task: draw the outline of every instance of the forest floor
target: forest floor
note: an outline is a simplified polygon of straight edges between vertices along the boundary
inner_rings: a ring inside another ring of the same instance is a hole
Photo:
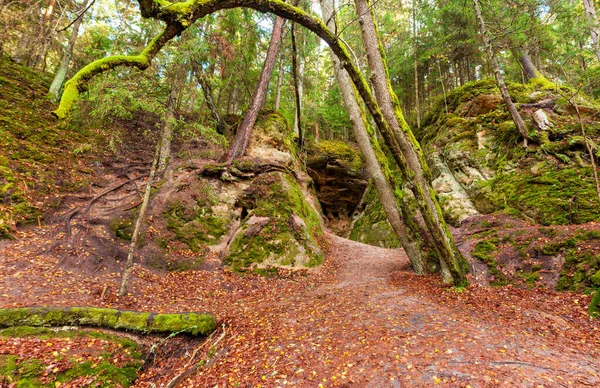
[[[63,267],[58,255],[38,253],[38,249],[56,241],[56,226],[41,226],[20,233],[17,241],[0,243],[0,307],[56,305],[61,306],[98,306],[159,312],[208,311],[216,316],[220,328],[206,339],[141,336],[147,361],[134,385],[140,387],[164,386],[185,371],[177,386],[202,387],[269,387],[282,386],[307,387],[327,386],[386,387],[443,385],[460,387],[517,386],[600,386],[600,324],[586,315],[587,304],[581,294],[557,292],[545,289],[528,290],[509,286],[498,288],[473,285],[463,290],[443,286],[435,276],[419,277],[410,272],[404,251],[373,247],[328,234],[325,239],[329,247],[325,264],[318,269],[295,272],[280,271],[277,275],[266,277],[254,274],[240,275],[222,266],[219,257],[209,256],[200,270],[157,274],[139,266],[135,269],[128,297],[118,297],[119,273],[110,271],[82,272]],[[16,344],[0,336],[0,354],[18,354],[21,358],[37,346],[46,346],[33,338],[25,338]]]

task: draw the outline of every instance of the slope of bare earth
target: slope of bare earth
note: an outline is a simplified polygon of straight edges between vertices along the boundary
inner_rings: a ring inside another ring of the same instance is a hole
[[[189,311],[211,311],[219,320],[219,330],[203,342],[187,338],[155,339],[159,349],[157,356],[142,369],[135,385],[140,387],[163,386],[186,370],[177,386],[330,386],[383,387],[446,385],[451,386],[599,386],[600,324],[586,316],[587,297],[539,289],[527,290],[510,287],[498,288],[472,286],[460,292],[444,286],[434,277],[418,277],[407,269],[408,262],[402,250],[382,249],[328,235],[329,255],[320,269],[294,273],[281,270],[275,276],[238,275],[223,267],[217,257],[209,257],[204,270],[158,275],[137,266],[129,295],[122,298],[116,296],[119,274],[102,270],[97,276],[61,268],[55,255],[35,254],[37,249],[49,243],[43,236],[52,230],[52,226],[28,231],[0,252],[0,306],[79,305],[106,306],[162,312]]]

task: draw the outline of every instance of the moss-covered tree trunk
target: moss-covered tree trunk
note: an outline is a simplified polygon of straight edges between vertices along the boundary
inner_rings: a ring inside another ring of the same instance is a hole
[[[258,116],[259,110],[263,107],[268,89],[268,85],[276,62],[278,53],[281,43],[284,30],[285,19],[280,16],[276,17],[270,43],[260,76],[256,87],[253,93],[250,104],[240,125],[233,141],[225,157],[225,163],[231,163],[237,158],[243,155],[247,147],[252,129]]]
[[[193,335],[207,335],[216,329],[216,322],[214,317],[207,313],[194,313],[158,314],[146,312],[128,311],[105,308],[87,307],[24,307],[22,308],[12,308],[0,309],[0,327],[27,326],[57,326],[72,325],[91,326],[134,331],[145,333],[185,333]]]
[[[431,176],[419,145],[403,117],[397,98],[392,89],[385,62],[385,55],[379,37],[372,11],[367,0],[355,0],[368,62],[371,71],[373,87],[384,118],[392,133],[382,133],[397,161],[404,178],[408,182],[420,209],[426,225],[432,237],[433,243],[439,256],[445,281],[452,281],[457,285],[462,285],[467,282],[463,268],[464,259],[456,246],[453,238],[443,216],[436,194],[431,185]]]
[[[417,241],[420,234],[418,230],[412,232],[400,215],[393,188],[387,178],[391,178],[385,157],[378,144],[375,134],[370,128],[363,111],[357,100],[356,92],[348,75],[333,52],[330,52],[336,78],[342,94],[343,100],[351,122],[358,145],[365,159],[366,168],[377,190],[379,198],[388,220],[411,262],[413,268],[417,274],[422,274],[424,270],[424,260],[420,248],[424,241]],[[322,16],[331,30],[335,30],[335,23],[334,4],[333,0],[321,0]],[[405,198],[401,197],[399,201],[404,208],[403,215],[412,216]],[[417,220],[412,220],[413,225],[418,226]],[[387,176],[383,171],[387,169]]]

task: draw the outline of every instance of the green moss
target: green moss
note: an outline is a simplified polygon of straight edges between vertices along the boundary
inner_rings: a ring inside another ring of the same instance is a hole
[[[596,318],[600,317],[600,289],[596,290],[593,296],[589,306],[588,308],[588,312],[591,317]]]
[[[267,261],[271,264],[278,263],[278,265],[291,266],[297,265],[296,261],[298,253],[305,253],[309,258],[309,262],[303,264],[309,267],[322,263],[323,257],[315,238],[323,233],[321,228],[320,221],[316,213],[307,202],[298,184],[293,178],[281,173],[269,173],[258,176],[238,201],[237,205],[244,208],[253,215],[259,217],[265,217],[268,221],[258,232],[247,235],[245,231],[238,234],[230,245],[229,254],[225,259],[225,263],[232,266],[236,271],[243,271],[254,263],[262,263]],[[297,225],[294,227],[293,220],[296,215],[306,224],[306,229]]]
[[[18,357],[14,355],[4,354],[0,354],[0,375],[11,378],[16,374],[17,370],[17,361]]]
[[[113,219],[109,223],[109,228],[114,232],[116,237],[123,240],[127,241],[131,241],[134,229],[134,216],[126,217],[121,216]]]
[[[600,270],[600,255],[596,255],[591,251],[584,249],[579,249],[575,248],[565,250],[565,259],[556,288],[560,291],[567,290],[581,292],[591,292],[597,287],[598,277],[598,273]]]
[[[194,335],[207,335],[214,331],[216,327],[216,322],[214,316],[207,314],[200,314],[189,313],[185,314],[160,314],[153,317],[150,324],[151,330],[154,330],[162,332],[166,331],[179,332],[185,332]]]
[[[497,251],[497,246],[499,243],[498,239],[492,238],[494,239],[479,241],[476,245],[474,249],[471,253],[473,257],[478,259],[485,263],[488,267],[489,272],[492,277],[491,285],[502,286],[507,284],[507,279],[505,274],[501,270],[500,266],[495,259],[495,254]]]
[[[495,205],[501,208],[506,207],[511,207],[533,218],[543,225],[558,225],[596,221],[600,220],[600,216],[592,173],[589,168],[552,168],[534,176],[531,172],[523,171],[500,174],[490,182],[491,188],[494,195],[492,199]]]
[[[183,332],[195,335],[200,334],[207,334],[214,329],[214,318],[208,314],[187,313],[183,314],[159,314],[155,315],[145,312],[122,311],[113,309],[86,307],[73,307],[69,308],[51,307],[0,309],[0,327],[21,326],[19,325],[40,326],[85,325],[131,330],[139,332]],[[168,322],[176,322],[176,327],[169,327]]]
[[[229,224],[229,220],[224,217],[218,217],[213,215],[210,205],[210,199],[204,197],[204,200],[199,200],[192,206],[185,206],[184,204],[177,202],[170,203],[164,213],[167,219],[167,226],[170,231],[174,232],[176,239],[188,245],[191,250],[195,252],[201,251],[205,246],[217,243],[222,235],[227,232]]]
[[[362,169],[364,165],[361,153],[348,144],[347,142],[335,140],[323,140],[318,143],[309,143],[307,152],[310,159],[323,159],[324,161],[333,160],[339,164],[353,171],[358,171]]]

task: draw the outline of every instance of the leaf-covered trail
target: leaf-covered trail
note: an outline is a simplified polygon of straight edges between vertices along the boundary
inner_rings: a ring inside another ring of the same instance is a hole
[[[325,265],[316,270],[267,278],[254,275],[241,276],[221,267],[218,257],[207,258],[206,270],[159,275],[137,267],[131,286],[132,296],[117,298],[118,276],[107,272],[89,276],[54,267],[60,261],[54,254],[26,257],[19,253],[33,247],[26,239],[4,250],[0,284],[1,306],[26,305],[95,305],[169,312],[180,311],[211,311],[223,326],[204,344],[178,339],[179,350],[166,349],[152,366],[142,371],[136,386],[164,385],[190,365],[201,365],[180,382],[179,386],[300,386],[304,387],[331,386],[381,387],[446,385],[451,386],[598,386],[600,382],[600,330],[597,322],[586,317],[584,301],[580,295],[547,291],[472,286],[461,292],[442,286],[436,277],[418,277],[406,270],[408,262],[402,250],[381,249],[328,235],[330,250]]]

